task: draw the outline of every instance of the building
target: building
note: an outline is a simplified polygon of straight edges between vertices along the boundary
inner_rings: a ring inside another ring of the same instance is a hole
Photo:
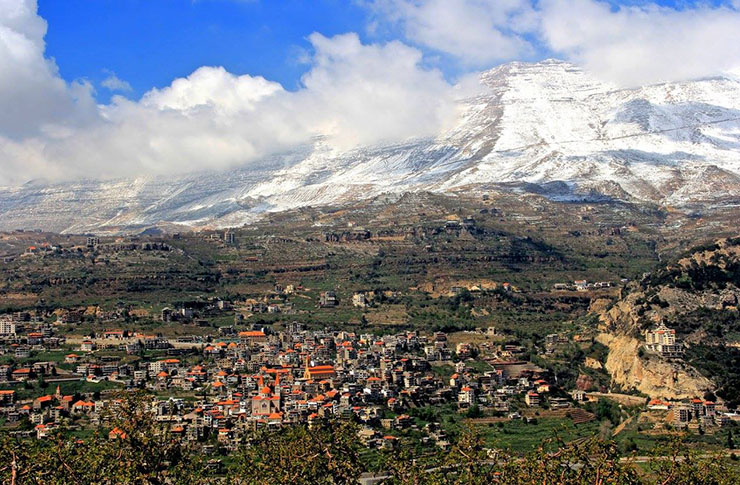
[[[538,393],[534,392],[528,392],[525,396],[525,401],[527,405],[531,407],[538,406],[540,405],[540,397]]]
[[[339,301],[334,291],[328,291],[321,293],[319,303],[319,307],[334,307],[339,305]]]
[[[304,378],[308,380],[319,380],[328,379],[332,378],[336,376],[336,371],[332,365],[326,365],[310,366],[310,356],[306,356]]]
[[[84,352],[90,352],[96,350],[97,348],[96,344],[92,341],[83,341],[80,346],[80,350]]]
[[[354,307],[364,308],[364,307],[368,306],[367,298],[366,297],[364,293],[358,292],[353,295],[352,303]]]
[[[458,405],[461,407],[466,408],[471,406],[475,404],[475,392],[473,388],[467,386],[462,388],[458,394]]]
[[[657,328],[645,331],[645,338],[646,342],[645,347],[648,351],[655,352],[664,357],[679,357],[683,355],[683,347],[676,339],[675,330],[667,327],[662,322]]]
[[[122,330],[112,330],[110,331],[105,331],[104,334],[104,338],[107,339],[113,339],[122,340],[124,339],[126,335],[124,331]]]
[[[662,401],[659,399],[651,399],[646,407],[650,410],[658,411],[662,411],[671,409],[671,403],[667,401]]]
[[[16,335],[16,324],[12,320],[0,320],[0,335]]]
[[[162,309],[161,314],[161,320],[164,322],[172,322],[174,313],[172,309],[168,307],[166,307]]]
[[[243,331],[238,334],[240,339],[244,342],[248,344],[252,344],[267,341],[267,335],[263,331],[257,330],[255,331]]]
[[[263,386],[260,390],[258,395],[252,397],[252,414],[256,416],[269,416],[275,413],[280,413],[280,402],[281,398],[279,394],[273,394],[272,390],[269,387]]]
[[[577,402],[585,402],[587,399],[586,392],[582,390],[576,389],[571,392],[572,399]]]
[[[8,406],[14,404],[16,397],[15,390],[0,390],[0,406]]]
[[[680,403],[674,408],[673,412],[674,424],[679,427],[686,427],[691,420],[693,409],[691,404],[684,403]]]

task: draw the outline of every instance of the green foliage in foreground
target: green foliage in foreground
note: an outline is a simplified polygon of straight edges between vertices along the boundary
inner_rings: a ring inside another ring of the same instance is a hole
[[[365,468],[361,458],[363,449],[356,438],[356,427],[351,423],[329,423],[314,429],[296,427],[277,432],[259,431],[232,456],[234,462],[225,470],[213,470],[197,451],[174,439],[143,410],[141,397],[124,399],[107,424],[120,430],[119,439],[108,439],[108,432],[102,432],[83,442],[64,439],[61,434],[49,441],[21,440],[0,434],[0,483],[17,485],[32,484],[212,484],[350,484],[357,483]],[[380,459],[382,483],[389,485],[518,484],[609,484],[720,485],[740,483],[740,475],[731,460],[717,456],[699,456],[677,443],[659,452],[644,463],[637,463],[637,457],[623,458],[614,442],[592,439],[568,443],[546,443],[537,450],[523,457],[516,457],[486,449],[484,438],[472,429],[464,429],[448,454],[432,450],[421,454],[401,445],[399,449],[382,453]]]

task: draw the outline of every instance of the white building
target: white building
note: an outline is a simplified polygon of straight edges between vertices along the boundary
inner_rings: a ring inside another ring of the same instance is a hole
[[[352,300],[353,306],[363,308],[367,306],[367,300],[365,294],[360,292],[361,293],[355,293],[353,296]]]
[[[16,335],[16,325],[13,321],[9,320],[0,320],[0,335]]]
[[[475,403],[475,391],[470,387],[463,387],[458,394],[458,401],[459,405],[466,407],[471,406]]]
[[[676,339],[675,330],[667,327],[662,322],[656,329],[645,331],[645,338],[646,342],[645,347],[648,351],[656,352],[665,357],[680,357],[683,353],[683,347]]]
[[[92,341],[83,341],[80,346],[80,350],[86,352],[90,352],[96,350],[97,348],[96,344]]]

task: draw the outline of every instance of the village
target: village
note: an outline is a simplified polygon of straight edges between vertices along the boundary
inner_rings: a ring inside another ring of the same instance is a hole
[[[93,436],[122,437],[111,418],[123,396],[141,393],[152,416],[176,439],[202,449],[212,459],[225,460],[262,431],[314,427],[339,421],[353,423],[370,463],[381,451],[420,446],[444,452],[454,446],[464,428],[471,426],[482,433],[487,447],[526,454],[556,436],[573,443],[596,435],[616,439],[622,452],[646,451],[676,436],[722,448],[740,420],[724,385],[675,396],[682,383],[672,369],[697,361],[684,323],[678,334],[675,319],[656,320],[646,311],[643,326],[633,333],[635,358],[655,365],[654,387],[637,389],[633,380],[616,383],[607,364],[610,348],[598,340],[602,324],[595,315],[601,305],[611,305],[648,277],[654,254],[632,223],[599,207],[588,207],[571,228],[526,221],[546,208],[525,212],[519,207],[495,207],[483,198],[453,214],[448,206],[427,205],[428,214],[400,225],[387,223],[380,217],[299,212],[249,228],[119,236],[68,235],[17,231],[5,234],[0,319],[0,430],[19,439],[46,441],[60,435],[86,440]],[[314,223],[331,217],[332,224]]]
[[[149,407],[158,422],[166,424],[173,436],[201,445],[205,452],[225,454],[247,441],[253,431],[299,425],[313,426],[327,420],[351,420],[361,425],[358,437],[368,449],[393,449],[402,440],[418,441],[446,449],[451,445],[444,428],[439,421],[425,420],[423,410],[438,409],[481,424],[536,420],[546,417],[570,420],[575,424],[595,421],[594,404],[605,398],[633,408],[655,430],[682,429],[701,434],[730,425],[740,417],[722,404],[699,398],[674,402],[657,397],[589,391],[578,383],[572,388],[561,388],[553,378],[553,372],[526,359],[527,348],[510,344],[492,327],[457,333],[407,331],[383,335],[328,329],[309,329],[298,321],[277,325],[248,325],[237,311],[234,325],[219,327],[215,333],[172,337],[105,328],[85,337],[58,336],[55,323],[31,312],[0,315],[0,355],[7,363],[0,366],[0,420],[15,436],[43,439],[60,430],[81,434],[104,426],[122,391],[144,390],[150,397]],[[645,350],[667,358],[680,358],[681,347],[672,330],[662,324],[646,332]],[[229,309],[232,303],[220,301],[197,308],[162,309],[160,320],[194,322],[204,310]],[[539,351],[544,356],[553,355],[571,339],[563,334],[547,335]],[[84,312],[59,311],[59,323],[70,324],[85,318]],[[339,305],[335,292],[322,292],[316,307]],[[366,294],[356,292],[351,303],[356,306],[369,305]],[[101,313],[96,318],[115,319],[121,315]],[[108,429],[111,439],[119,438],[117,429]],[[269,311],[249,303],[249,311]]]

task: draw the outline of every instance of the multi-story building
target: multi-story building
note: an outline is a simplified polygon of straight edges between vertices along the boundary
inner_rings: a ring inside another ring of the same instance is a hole
[[[693,412],[693,408],[691,404],[681,403],[674,407],[673,414],[675,426],[683,427],[687,426],[691,420]]]
[[[645,347],[649,351],[658,353],[664,357],[679,357],[683,355],[683,346],[677,341],[676,337],[675,330],[669,328],[662,323],[656,329],[645,331],[645,338],[646,342]]]
[[[9,319],[2,319],[0,322],[0,335],[16,335],[16,323]]]
[[[532,407],[537,406],[539,405],[541,401],[540,396],[538,393],[534,392],[528,392],[525,396],[525,401],[528,406]]]

